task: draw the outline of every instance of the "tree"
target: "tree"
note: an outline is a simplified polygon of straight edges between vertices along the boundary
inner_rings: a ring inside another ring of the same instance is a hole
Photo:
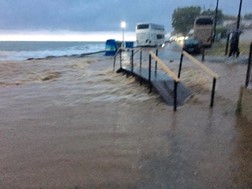
[[[197,16],[199,16],[201,12],[201,8],[198,6],[190,6],[192,7],[179,8],[175,9],[172,16],[172,25],[176,32],[185,34],[189,32],[189,30],[193,28],[194,20],[195,20]]]
[[[218,10],[217,15],[217,24],[222,24],[224,19],[224,14],[223,16],[222,10]],[[214,18],[215,18],[215,10],[211,10],[209,9],[207,10],[206,10],[201,13],[202,15],[211,16]]]

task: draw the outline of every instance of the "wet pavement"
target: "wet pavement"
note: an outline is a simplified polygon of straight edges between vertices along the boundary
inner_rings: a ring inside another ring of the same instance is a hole
[[[112,61],[108,59],[80,59],[62,58],[55,60],[47,60],[19,62],[13,62],[8,64],[1,63],[0,108],[0,188],[7,189],[18,188],[40,188],[44,189],[65,188],[141,188],[145,189],[202,188],[252,188],[252,124],[236,115],[236,106],[239,96],[240,87],[244,82],[246,70],[246,65],[205,63],[222,77],[217,82],[217,90],[214,108],[209,108],[210,98],[210,91],[202,88],[204,84],[193,88],[194,96],[188,100],[184,106],[179,107],[178,112],[173,112],[173,108],[164,104],[156,94],[148,94],[148,89],[131,79],[112,72]]]

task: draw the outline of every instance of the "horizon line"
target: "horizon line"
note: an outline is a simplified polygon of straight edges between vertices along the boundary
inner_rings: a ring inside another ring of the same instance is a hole
[[[15,33],[1,33],[1,30],[0,33],[0,41],[81,41],[85,42],[90,41],[95,41],[100,42],[105,41],[108,39],[122,40],[122,31],[104,31],[98,32],[100,31],[92,32],[87,32],[65,31],[34,31],[22,31],[22,33],[19,31]],[[131,41],[135,41],[136,37],[135,32],[129,31],[125,31],[124,35],[125,39],[126,40]]]

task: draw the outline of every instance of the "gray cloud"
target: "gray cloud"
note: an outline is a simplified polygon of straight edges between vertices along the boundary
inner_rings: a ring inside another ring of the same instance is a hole
[[[178,5],[178,1],[166,0],[156,0],[154,1],[138,0],[87,0],[11,0],[0,0],[0,30],[39,30],[43,29],[48,30],[54,30],[59,29],[66,30],[89,31],[99,31],[120,30],[120,21],[124,19],[127,23],[127,30],[134,30],[136,23],[141,22],[153,22],[163,24],[166,26],[167,30],[171,30],[171,18],[174,8],[193,5],[197,5],[207,9],[209,8],[214,9],[216,1],[202,0],[180,0]],[[220,8],[227,14],[237,15],[240,0],[228,1],[230,0],[220,0]],[[251,0],[243,0],[243,13],[247,13],[251,12],[252,2]]]

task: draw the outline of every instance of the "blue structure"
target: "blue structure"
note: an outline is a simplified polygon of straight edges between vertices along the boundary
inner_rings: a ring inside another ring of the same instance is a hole
[[[128,48],[133,48],[134,46],[134,42],[130,41],[126,41],[125,43],[125,47]]]
[[[114,56],[116,53],[118,48],[117,47],[117,42],[113,39],[109,39],[106,41],[105,50],[105,56]]]

